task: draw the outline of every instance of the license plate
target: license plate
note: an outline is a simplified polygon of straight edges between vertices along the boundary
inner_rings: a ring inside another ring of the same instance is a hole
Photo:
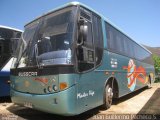
[[[32,103],[28,102],[24,102],[24,106],[29,108],[33,108],[33,107]]]

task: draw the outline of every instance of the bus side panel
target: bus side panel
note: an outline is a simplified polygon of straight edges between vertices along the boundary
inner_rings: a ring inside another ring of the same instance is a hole
[[[118,84],[119,97],[123,96],[134,91],[143,87],[146,86],[146,82],[143,83],[142,81],[137,78],[133,79],[135,81],[131,84],[132,79],[129,77],[127,77],[131,74],[135,75],[136,74],[143,73],[143,71],[130,71],[127,69],[131,66],[128,66],[133,62],[134,65],[137,70],[140,66],[146,71],[146,75],[150,75],[148,74],[153,70],[153,66],[149,66],[148,64],[142,63],[139,62],[133,59],[126,56],[122,56],[122,55],[110,52],[106,50],[104,50],[103,59],[101,64],[99,67],[92,71],[90,71],[86,73],[79,74],[79,80],[77,80],[77,103],[78,113],[81,113],[88,110],[103,104],[104,91],[105,87],[105,83],[107,83],[108,79],[112,77],[114,77],[116,80]],[[148,77],[144,76],[144,80],[146,80],[146,78]],[[131,86],[128,85],[132,84],[131,85]]]
[[[128,64],[128,58],[114,53],[110,52],[106,50],[105,49],[105,53],[103,58],[103,62],[102,66],[106,66],[102,69],[108,74],[103,74],[107,77],[106,78],[103,82],[103,84],[108,82],[107,81],[105,81],[112,77],[114,77],[116,80],[117,81],[119,90],[118,89],[119,93],[119,96],[121,96],[130,92],[127,86],[127,73],[123,68],[123,66],[127,66]]]
[[[149,64],[138,61],[136,61],[137,66],[137,70],[141,68],[139,67],[143,67],[144,68],[144,72],[145,76],[144,74],[145,78],[145,81],[144,82],[139,80],[137,80],[137,84],[139,88],[141,88],[147,85],[148,80],[151,79],[151,83],[153,83],[154,77],[154,66],[153,65],[149,65]],[[149,78],[150,75],[151,78]]]
[[[122,96],[134,91],[143,87],[147,85],[147,82],[149,74],[152,73],[153,69],[153,66],[149,65],[148,64],[137,61],[136,60],[119,54],[108,52],[108,57],[110,65],[108,67],[108,71],[113,72],[114,72],[114,75],[112,74],[116,79],[118,83],[119,91],[119,96]]]
[[[96,107],[102,104],[102,103],[103,102],[99,101],[99,97],[101,97],[102,92],[98,91],[103,89],[103,85],[101,84],[102,78],[101,80],[102,75],[101,74],[97,74],[97,72],[93,70],[92,71],[85,73],[79,74],[79,79],[77,81],[77,107],[78,113],[81,113],[88,110]],[[100,88],[99,86],[100,84]]]
[[[110,68],[110,59],[109,52],[106,50],[104,50],[103,55],[103,57],[101,65],[97,68],[96,67],[95,73],[94,77],[95,76],[97,80],[94,81],[97,83],[95,83],[97,90],[98,95],[97,93],[97,98],[98,100],[96,101],[102,105],[104,101],[104,98],[103,100],[104,96],[105,86],[109,79],[110,78],[112,77],[112,72]]]

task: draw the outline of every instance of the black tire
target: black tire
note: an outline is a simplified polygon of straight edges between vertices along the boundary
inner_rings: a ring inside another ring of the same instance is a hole
[[[107,84],[105,88],[104,95],[104,103],[102,107],[105,109],[106,109],[110,108],[112,104],[113,94],[113,90],[111,85],[109,84]]]
[[[151,88],[151,77],[149,76],[147,84],[147,88]]]

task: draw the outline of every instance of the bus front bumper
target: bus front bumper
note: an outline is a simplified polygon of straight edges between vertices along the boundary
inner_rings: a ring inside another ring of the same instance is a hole
[[[51,94],[41,95],[31,94],[27,93],[23,93],[16,91],[12,89],[11,90],[11,96],[12,102],[16,104],[21,105],[35,109],[46,112],[56,114],[67,116],[72,116],[77,114],[76,111],[76,93],[75,85],[63,91]]]

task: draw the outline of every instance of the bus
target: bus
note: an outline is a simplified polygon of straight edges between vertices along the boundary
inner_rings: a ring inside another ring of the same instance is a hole
[[[134,41],[126,34],[119,29],[100,14],[83,4],[78,2],[71,2],[39,17],[25,25],[24,33],[18,45],[17,50],[11,72],[11,98],[13,103],[46,112],[66,116],[71,116],[79,114],[101,105],[106,109],[110,108],[113,99],[126,95],[143,87],[148,86],[154,81],[154,69],[152,59],[152,53],[142,46]]]
[[[17,40],[20,38],[22,31],[17,29],[5,26],[0,25],[0,97],[5,96],[9,96],[10,92],[9,93],[10,89],[10,84],[9,86],[10,80],[10,68],[12,64],[13,59],[12,55],[13,51],[12,46],[13,40],[18,42]]]

